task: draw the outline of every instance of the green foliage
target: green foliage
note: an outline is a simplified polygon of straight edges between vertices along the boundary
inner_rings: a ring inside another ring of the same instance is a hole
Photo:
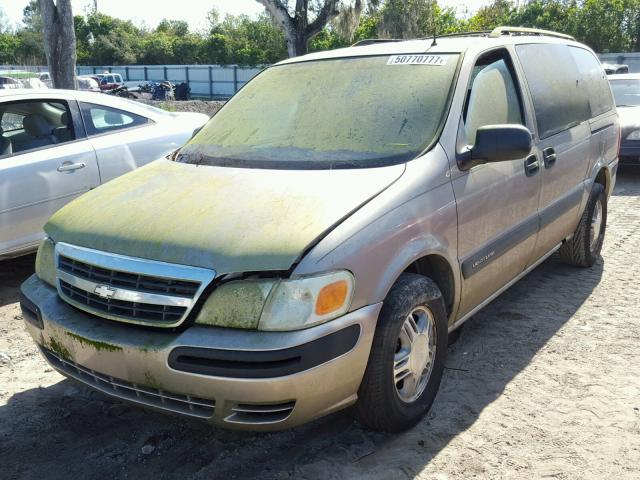
[[[352,39],[344,38],[335,24],[331,23],[309,42],[309,52],[345,47],[361,39],[384,37],[415,38],[465,31],[490,30],[499,25],[525,26],[548,29],[570,34],[600,52],[623,51],[640,51],[640,0],[531,0],[516,3],[512,0],[495,0],[467,18],[458,18],[453,9],[440,6],[436,0],[388,0],[377,2],[377,8],[372,4],[361,17]],[[210,26],[206,32],[192,32],[185,21],[165,19],[153,30],[98,12],[74,16],[77,45],[78,64],[100,65],[135,64],[196,64],[200,63],[254,65],[271,64],[287,57],[284,35],[266,12],[255,19],[245,15],[221,17],[214,8],[207,16]],[[42,22],[37,0],[30,0],[23,12],[23,24],[16,29],[9,28],[0,11],[0,63],[27,64],[45,64],[42,34]]]

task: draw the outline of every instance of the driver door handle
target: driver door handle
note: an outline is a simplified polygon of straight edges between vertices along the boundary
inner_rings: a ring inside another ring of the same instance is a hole
[[[75,163],[69,162],[65,162],[57,168],[58,173],[59,172],[69,172],[80,169],[86,167],[86,163],[82,162]]]
[[[525,172],[527,176],[531,176],[535,174],[539,171],[540,167],[540,163],[536,155],[531,155],[525,160],[524,164],[525,168]]]

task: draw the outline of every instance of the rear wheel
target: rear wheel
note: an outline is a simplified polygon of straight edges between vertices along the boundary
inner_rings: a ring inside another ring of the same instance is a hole
[[[405,430],[420,420],[432,404],[440,384],[447,352],[447,317],[441,292],[433,281],[420,275],[405,273],[398,280],[387,296],[380,314],[367,369],[358,393],[359,399],[355,409],[358,420],[366,426],[375,430],[394,432]]]
[[[583,267],[590,267],[595,263],[600,253],[603,243],[606,229],[607,211],[607,202],[606,193],[604,187],[598,183],[594,183],[585,210],[572,238],[564,243],[559,251],[560,257],[564,262],[573,265]]]

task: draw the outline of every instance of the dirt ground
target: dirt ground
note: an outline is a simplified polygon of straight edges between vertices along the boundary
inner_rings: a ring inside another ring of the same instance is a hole
[[[566,267],[550,259],[468,322],[458,342],[450,348],[445,379],[430,415],[412,430],[400,435],[373,434],[354,423],[347,410],[293,430],[270,434],[252,434],[224,431],[196,421],[169,416],[121,403],[64,379],[43,362],[25,331],[18,306],[17,286],[32,272],[33,257],[0,264],[0,477],[4,479],[137,478],[223,479],[246,478],[287,479],[397,478],[444,479],[550,478],[565,479],[640,479],[640,302],[637,285],[640,275],[640,170],[623,170],[610,205],[608,230],[602,260],[589,270]]]
[[[143,103],[170,111],[179,111],[205,113],[211,117],[224,105],[225,101],[206,101],[200,100],[178,101],[141,100],[137,100]]]

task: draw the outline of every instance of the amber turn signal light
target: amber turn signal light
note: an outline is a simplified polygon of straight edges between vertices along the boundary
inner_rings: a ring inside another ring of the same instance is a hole
[[[317,297],[315,311],[316,315],[325,315],[341,308],[347,299],[348,290],[349,290],[347,282],[344,279],[325,286],[321,289]]]

